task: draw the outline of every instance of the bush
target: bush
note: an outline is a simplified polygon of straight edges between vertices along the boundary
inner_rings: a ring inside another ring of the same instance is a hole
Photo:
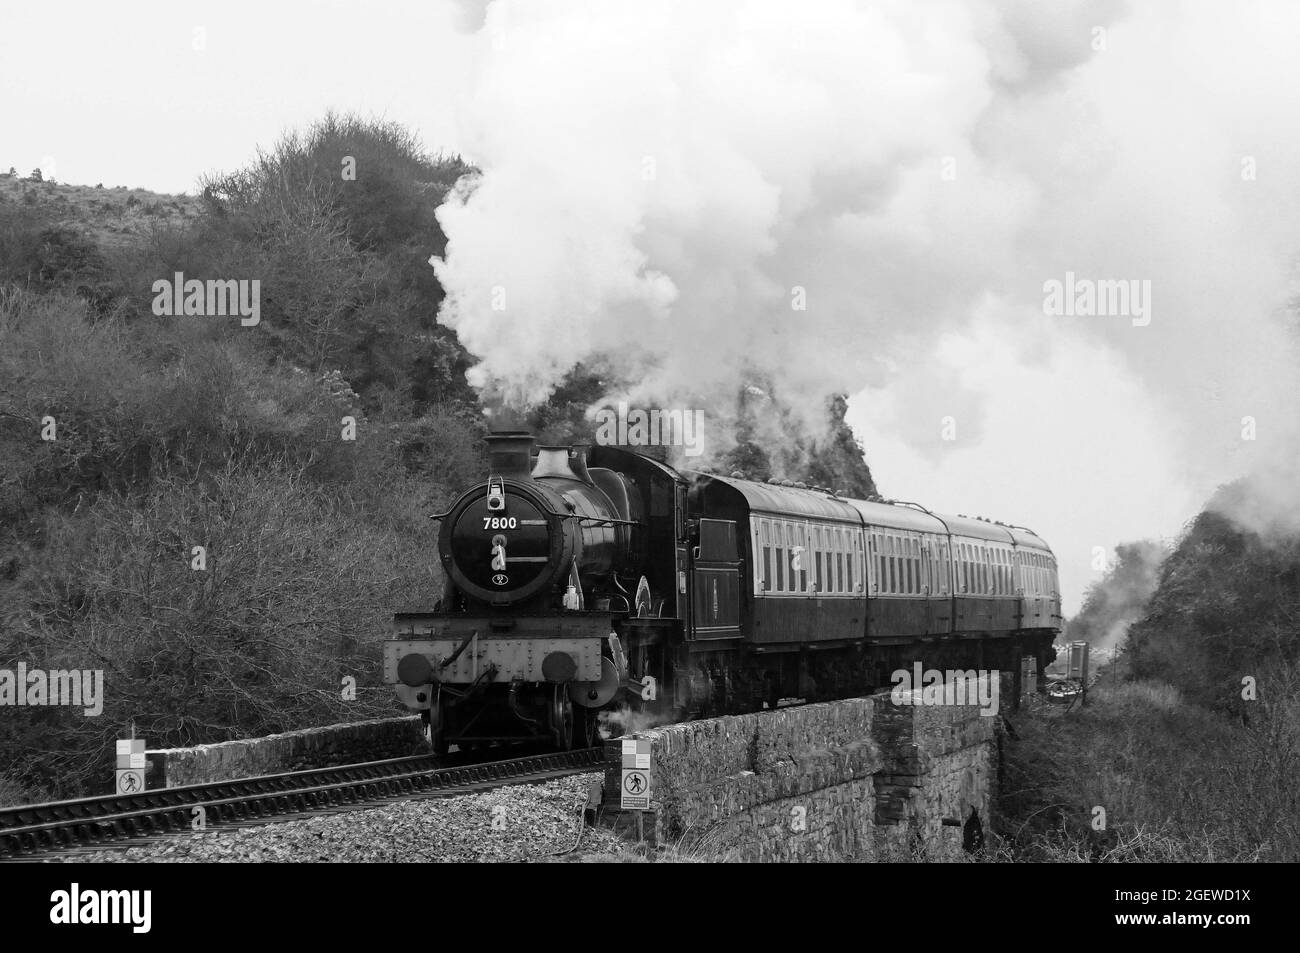
[[[104,279],[105,269],[104,259],[96,244],[76,229],[58,223],[48,206],[32,203],[9,209],[0,221],[0,284],[11,283],[32,287],[37,290],[49,290],[59,287],[94,286]]]
[[[998,804],[1004,859],[1059,862],[1235,862],[1300,860],[1300,795],[1293,782],[1300,766],[1300,670],[1294,665],[1271,670],[1261,681],[1259,702],[1249,726],[1188,702],[1171,685],[1141,680],[1097,689],[1086,708],[1032,710],[1016,720],[1016,739],[1008,744]],[[1094,829],[1098,807],[1105,809],[1105,829]]]
[[[112,740],[129,723],[155,747],[205,743],[395,713],[391,690],[379,684],[378,638],[385,632],[394,605],[429,603],[440,582],[428,548],[428,507],[413,480],[397,473],[383,486],[344,484],[322,493],[290,466],[267,464],[215,471],[193,481],[160,476],[140,501],[109,496],[74,514],[48,514],[42,548],[28,550],[16,580],[7,586],[6,644],[0,647],[0,667],[104,669],[106,705],[98,719],[68,708],[16,709],[0,725],[0,774],[66,796],[95,788],[111,776]],[[206,547],[206,569],[191,568],[193,546]],[[356,701],[341,698],[343,677],[356,679]],[[33,761],[31,751],[48,753]]]
[[[1256,676],[1300,659],[1300,633],[1295,620],[1300,617],[1300,538],[1281,534],[1266,537],[1246,529],[1212,508],[1200,514],[1161,568],[1159,584],[1144,618],[1130,628],[1127,645],[1135,677],[1165,681],[1179,687],[1191,701],[1251,718],[1254,704],[1242,698],[1243,678]],[[1219,502],[1247,491],[1243,484],[1233,484],[1220,493]]]

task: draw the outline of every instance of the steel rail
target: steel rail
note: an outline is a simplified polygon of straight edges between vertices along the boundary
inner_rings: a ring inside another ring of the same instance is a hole
[[[446,796],[601,769],[605,751],[598,747],[487,762],[448,766],[445,758],[424,755],[147,791],[134,795],[108,795],[0,809],[0,860],[84,845],[119,843],[126,845],[135,838],[190,829],[196,808],[203,808],[203,830],[259,818],[295,815],[410,796],[415,797]]]

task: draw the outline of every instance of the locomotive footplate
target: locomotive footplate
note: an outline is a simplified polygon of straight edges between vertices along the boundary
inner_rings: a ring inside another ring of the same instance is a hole
[[[613,629],[609,612],[567,612],[555,615],[511,617],[509,628],[499,628],[501,620],[486,616],[475,617],[404,613],[394,617],[394,638],[383,641],[383,676],[387,684],[411,687],[432,683],[467,684],[485,679],[498,684],[514,681],[563,683],[572,681],[597,682],[602,676],[602,644]]]

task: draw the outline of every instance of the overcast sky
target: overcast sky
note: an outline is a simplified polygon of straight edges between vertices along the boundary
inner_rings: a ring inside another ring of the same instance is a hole
[[[52,159],[59,181],[138,187],[167,192],[193,192],[200,175],[242,167],[258,147],[271,145],[286,129],[304,126],[330,109],[386,117],[420,130],[430,148],[456,150],[452,102],[464,88],[473,50],[466,34],[455,29],[461,15],[451,3],[318,0],[311,2],[168,2],[57,0],[35,4],[0,1],[0,162],[26,173]]]
[[[429,149],[465,153],[486,171],[477,194],[444,210],[451,250],[439,274],[450,294],[446,319],[484,360],[478,383],[543,392],[572,360],[630,354],[655,366],[640,399],[697,406],[733,389],[746,366],[765,370],[794,401],[836,389],[853,393],[850,416],[885,495],[1034,526],[1061,558],[1067,613],[1095,578],[1094,547],[1176,535],[1217,485],[1264,463],[1294,465],[1296,372],[1281,318],[1300,243],[1300,3],[1248,3],[819,3],[426,2],[4,3],[0,21],[0,167],[43,168],[61,181],[191,192],[202,174],[236,169],[287,129],[305,126],[329,109],[391,119],[416,129]],[[1045,282],[1082,278],[1151,282],[1151,318],[1044,314]],[[510,315],[489,317],[482,296],[499,281],[519,292]],[[792,288],[806,289],[808,309],[791,313]],[[1243,440],[1244,417],[1259,431]]]

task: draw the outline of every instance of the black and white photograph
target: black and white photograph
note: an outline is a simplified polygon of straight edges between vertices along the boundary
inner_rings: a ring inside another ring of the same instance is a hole
[[[792,864],[832,865],[851,884],[966,883],[1015,920],[1014,894],[1054,929],[1205,935],[1232,944],[1252,925],[1254,871],[1300,859],[1300,6],[1287,0],[283,0],[0,1],[0,401],[0,877],[52,883],[13,921],[155,936],[177,909],[160,890],[247,871],[250,910],[277,909],[269,892],[366,881],[441,888],[417,921],[431,928],[477,870],[554,892],[548,914],[685,887],[694,864],[781,878]],[[589,865],[629,865],[617,888]]]

